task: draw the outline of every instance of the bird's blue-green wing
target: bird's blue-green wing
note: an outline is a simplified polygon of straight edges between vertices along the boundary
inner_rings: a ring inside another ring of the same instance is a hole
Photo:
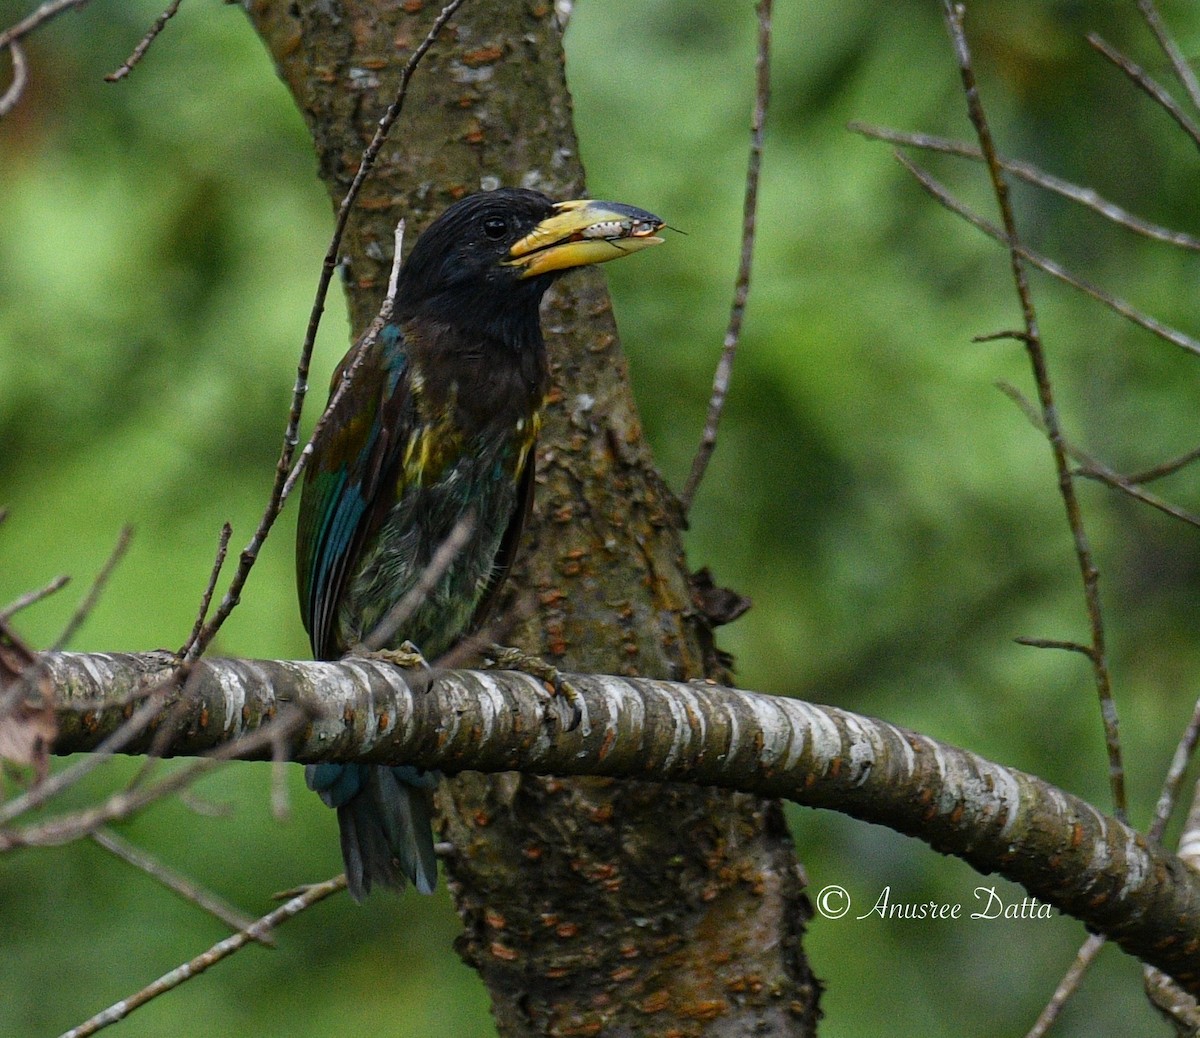
[[[359,555],[373,512],[389,505],[396,488],[388,486],[387,475],[394,472],[397,452],[405,437],[409,396],[402,337],[395,325],[387,325],[372,346],[322,428],[305,473],[297,534],[297,572],[301,614],[317,658],[334,659],[349,647],[337,643],[337,608],[345,583]],[[334,374],[332,386],[337,387],[356,350],[352,348]]]

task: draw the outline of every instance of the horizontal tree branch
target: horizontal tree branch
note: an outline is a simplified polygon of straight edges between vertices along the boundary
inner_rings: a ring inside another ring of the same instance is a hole
[[[255,731],[281,712],[298,706],[311,720],[288,739],[293,760],[411,763],[444,771],[513,771],[559,775],[602,775],[718,786],[835,810],[915,836],[941,852],[959,856],[984,873],[998,872],[1176,979],[1187,991],[1200,994],[1200,874],[1160,847],[1085,802],[1036,778],[906,729],[839,709],[699,683],[570,674],[585,707],[586,721],[571,732],[563,731],[568,709],[531,676],[508,672],[408,672],[368,659],[328,662],[216,659],[197,662],[184,692],[171,692],[161,715],[176,728],[172,733],[150,728],[124,744],[122,752],[135,753],[156,745],[171,755],[199,755]],[[124,654],[49,653],[40,658],[53,683],[60,728],[55,753],[93,751],[125,722],[141,693],[162,687],[176,661],[168,653]]]

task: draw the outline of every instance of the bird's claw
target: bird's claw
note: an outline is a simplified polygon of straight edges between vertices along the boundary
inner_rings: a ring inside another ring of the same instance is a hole
[[[396,649],[386,649],[364,652],[359,655],[366,658],[390,663],[403,669],[430,671],[432,668],[419,649],[410,641],[406,640]]]
[[[587,719],[586,708],[582,695],[574,685],[564,678],[558,669],[538,656],[529,654],[518,648],[496,644],[490,647],[490,657],[486,662],[487,669],[514,670],[528,674],[549,685],[553,691],[553,696],[562,701],[570,712],[568,723],[563,726],[563,730],[569,732],[582,727],[583,734],[588,734],[590,730]]]

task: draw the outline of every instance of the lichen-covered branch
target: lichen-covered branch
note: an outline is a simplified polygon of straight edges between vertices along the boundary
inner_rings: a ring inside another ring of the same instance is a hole
[[[249,733],[287,707],[300,707],[312,720],[290,743],[295,761],[410,762],[448,772],[471,771],[603,776],[715,786],[830,808],[916,836],[938,851],[957,855],[984,872],[998,872],[1168,973],[1191,993],[1200,992],[1200,876],[1176,857],[1090,805],[1033,777],[893,725],[830,707],[725,688],[709,682],[680,683],[625,677],[571,676],[586,705],[587,720],[574,731],[563,732],[561,705],[534,678],[518,673],[458,671],[413,675],[374,661],[322,662],[214,660],[199,664],[189,683],[188,701],[170,713],[179,729],[169,738],[150,730],[124,748],[135,753],[156,739],[172,754],[197,754]],[[158,687],[172,664],[170,656],[60,653],[42,657],[56,688],[60,730],[55,752],[91,751],[121,726],[139,689]]]

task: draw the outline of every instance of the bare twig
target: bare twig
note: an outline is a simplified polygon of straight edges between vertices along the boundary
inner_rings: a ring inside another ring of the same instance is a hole
[[[28,71],[23,49],[15,40],[7,44],[12,68],[12,78],[9,86],[0,97],[0,118],[4,117],[15,107],[23,93],[28,81]]]
[[[394,246],[393,261],[386,294],[378,313],[356,344],[353,357],[343,370],[339,384],[332,393],[310,436],[291,471],[281,494],[285,500],[292,492],[296,483],[310,460],[318,439],[340,400],[351,384],[367,355],[368,351],[392,316],[400,271],[405,224],[403,217],[398,221],[394,234]]]
[[[1182,467],[1193,459],[1183,456],[1140,474],[1125,477],[1064,438],[1064,448],[1078,467],[1075,471],[1077,475],[1104,483],[1147,505],[1190,525],[1200,528],[1200,516],[1187,511],[1144,489],[1141,485],[1147,478],[1158,478]],[[1021,391],[1011,384],[1001,380],[996,383],[997,387],[1020,408],[1034,427],[1045,433],[1045,424],[1040,413]]]
[[[341,243],[351,210],[389,132],[402,110],[414,72],[448,21],[466,0],[452,0],[441,11],[424,39],[410,56],[402,71],[396,96],[379,121],[375,134],[362,156],[356,174],[336,214],[334,232],[324,260],[298,364],[291,405],[268,504],[250,541],[240,554],[238,568],[213,617],[207,622],[189,648],[185,659],[194,660],[203,653],[239,601],[241,593],[262,547],[282,509],[296,447],[301,414],[308,387],[308,375],[317,332],[329,287],[336,267]]]
[[[1145,483],[1169,476],[1200,459],[1200,447],[1196,447],[1175,458],[1148,469],[1125,477],[1131,482],[1138,483]]]
[[[346,882],[343,874],[322,883],[310,886],[278,908],[262,917],[249,927],[214,945],[205,952],[164,975],[137,993],[116,1003],[78,1026],[64,1033],[60,1038],[86,1038],[104,1028],[123,1019],[146,1003],[196,976],[253,941],[261,941],[278,926],[319,902],[345,888]]]
[[[1071,966],[1063,977],[1052,996],[1034,1024],[1026,1034],[1026,1038],[1044,1038],[1077,988],[1088,968],[1107,942],[1103,936],[1091,935],[1084,942]]]
[[[1081,577],[1091,636],[1089,652],[1105,736],[1114,815],[1123,822],[1128,816],[1118,717],[1107,660],[1105,631],[1099,592],[1099,571],[1095,563],[1085,529],[1061,427],[1036,314],[1028,284],[1024,259],[1018,247],[1019,237],[1005,179],[977,87],[973,65],[963,26],[964,7],[949,0],[943,0],[944,16],[957,59],[970,118],[976,132],[1002,219],[1005,240],[1009,243],[1010,265],[1023,316],[1025,349],[1033,369],[1040,408],[1052,454]]]
[[[165,27],[167,23],[178,11],[181,0],[171,0],[168,6],[153,24],[136,46],[125,62],[113,72],[104,77],[106,82],[115,83],[126,77],[140,61],[150,46]]]
[[[13,43],[22,39],[41,25],[68,10],[85,6],[88,0],[48,0],[28,16],[0,33],[0,50],[7,48]]]
[[[1114,48],[1094,32],[1087,35],[1087,42],[1102,55],[1124,72],[1129,79],[1162,107],[1167,113],[1193,141],[1200,148],[1200,128],[1194,120],[1184,112],[1168,91],[1151,78],[1140,66]]]
[[[99,804],[19,829],[0,829],[0,852],[28,846],[58,846],[90,834],[110,822],[126,819],[151,804],[182,790],[227,760],[252,755],[266,746],[273,746],[283,734],[292,734],[304,724],[307,716],[299,709],[282,710],[277,717],[258,731],[218,747],[209,755],[176,770],[155,784],[123,790],[113,794]]]
[[[209,610],[213,594],[227,555],[228,547],[232,534],[232,526],[227,520],[223,525],[219,536],[216,554],[202,598],[195,622],[187,640],[178,652],[181,657],[186,657],[199,637]]]
[[[757,0],[758,36],[756,63],[756,93],[751,125],[751,139],[744,197],[741,251],[729,321],[723,343],[722,354],[715,373],[704,430],[685,485],[680,495],[680,501],[685,517],[689,510],[717,443],[718,428],[728,392],[748,298],[756,225],[758,191],[770,90],[770,60],[772,0]]]
[[[1164,24],[1153,0],[1138,0],[1138,7],[1164,53],[1168,58],[1177,77],[1185,89],[1193,105],[1200,109],[1200,83],[1191,64],[1179,48],[1169,31]]]
[[[1089,282],[1070,273],[1058,263],[1043,256],[1019,242],[1011,242],[1005,231],[980,216],[955,197],[926,170],[916,164],[901,152],[895,152],[895,158],[931,196],[948,209],[962,217],[978,229],[1014,252],[1022,259],[1101,303],[1128,320],[1166,341],[1200,357],[1200,341],[1163,323]]]
[[[21,595],[6,606],[0,609],[0,624],[4,623],[17,613],[35,604],[62,589],[70,580],[69,575],[59,575],[43,586],[32,590]]]
[[[127,551],[132,535],[132,527],[128,524],[122,527],[115,544],[108,558],[97,574],[90,588],[63,630],[52,646],[50,651],[58,651],[64,648],[90,615],[104,590],[113,572]]]
[[[443,542],[439,545],[420,575],[415,585],[398,601],[392,606],[384,617],[353,651],[375,651],[385,646],[402,626],[429,596],[449,567],[466,545],[476,526],[474,510],[462,515]]]
[[[224,923],[233,931],[245,930],[253,925],[253,921],[218,895],[206,889],[172,868],[159,861],[143,849],[126,840],[110,827],[101,827],[89,834],[92,840],[115,856],[145,873],[181,897],[195,904]]]
[[[1170,764],[1155,808],[1153,820],[1147,831],[1147,835],[1150,839],[1161,843],[1167,825],[1173,810],[1181,783],[1200,737],[1200,699],[1194,708],[1191,718],[1178,743]]]
[[[1033,185],[1057,194],[1092,210],[1110,221],[1143,236],[1192,251],[1200,251],[1200,238],[1141,219],[1104,198],[1092,189],[1079,186],[1042,170],[1030,163],[998,156],[997,160],[1003,170]],[[977,161],[984,160],[978,147],[965,142],[928,134],[902,131],[853,121],[847,128],[866,137],[902,146],[917,148]]]
[[[1094,651],[1091,646],[1068,640],[1062,640],[1028,636],[1018,636],[1013,640],[1017,643],[1028,647],[1045,648],[1078,653],[1090,659],[1094,659]]]

